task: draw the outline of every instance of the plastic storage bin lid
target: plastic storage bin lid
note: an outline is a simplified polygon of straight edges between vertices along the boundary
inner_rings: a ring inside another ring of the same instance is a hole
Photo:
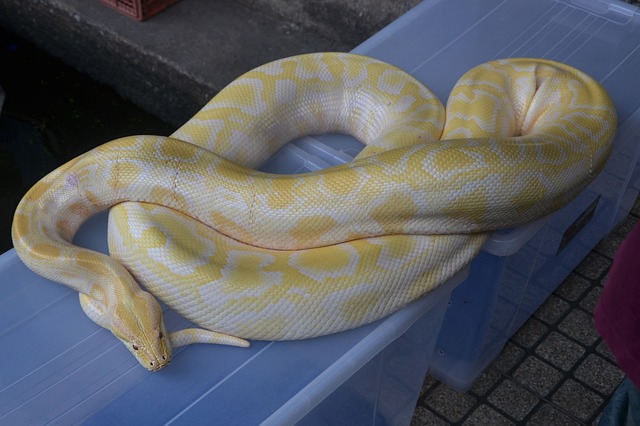
[[[445,304],[452,289],[466,278],[466,271],[426,296],[387,318],[353,330],[324,337],[293,342],[268,342],[254,341],[250,349],[205,345],[195,345],[178,349],[170,366],[156,373],[150,373],[141,367],[124,346],[107,331],[95,325],[81,312],[76,292],[36,276],[25,268],[12,250],[0,256],[0,349],[2,362],[0,366],[0,424],[82,423],[89,424],[158,424],[178,420],[187,424],[211,418],[220,424],[256,424],[272,416],[273,424],[289,423],[300,419],[380,351],[400,336],[422,315],[441,302]],[[77,238],[82,243],[97,248],[105,243],[94,243],[95,235],[105,233],[105,219],[103,215],[91,220]],[[165,321],[170,331],[191,325],[171,311],[165,310]]]
[[[617,144],[637,136],[640,117],[637,113],[640,94],[638,75],[640,68],[640,47],[634,34],[640,22],[640,9],[619,0],[485,0],[478,2],[455,0],[425,0],[406,14],[354,49],[354,53],[369,55],[395,65],[411,74],[426,85],[445,103],[449,93],[459,77],[472,68],[487,61],[510,57],[537,57],[560,61],[584,71],[600,82],[615,100],[619,123]],[[483,249],[490,254],[508,256],[518,251],[544,224],[545,219],[525,226],[492,234]]]
[[[0,420],[0,424],[60,423],[113,424],[157,424],[178,421],[187,425],[213,418],[217,424],[287,424],[299,420],[388,345],[403,334],[416,320],[436,306],[446,304],[452,289],[466,278],[469,270],[464,270],[439,288],[392,315],[375,323],[333,335],[293,342],[253,342],[249,349],[208,345],[194,345],[177,349],[170,366],[156,373],[150,373],[141,367],[124,346],[108,331],[91,322],[81,310],[76,292],[38,276],[27,270],[12,250],[0,256]],[[262,169],[287,173],[301,172],[349,161],[361,148],[359,142],[340,136],[329,135],[319,139],[304,138],[287,145],[266,163]],[[87,220],[75,238],[76,244],[106,252],[106,212]],[[165,322],[169,331],[192,326],[185,320],[165,308]]]

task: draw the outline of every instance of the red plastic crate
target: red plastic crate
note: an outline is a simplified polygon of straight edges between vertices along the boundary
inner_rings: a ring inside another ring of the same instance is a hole
[[[97,0],[101,3],[108,6],[129,17],[139,21],[142,21],[158,13],[179,0]]]

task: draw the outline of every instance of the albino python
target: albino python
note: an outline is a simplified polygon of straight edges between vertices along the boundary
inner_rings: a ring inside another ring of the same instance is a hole
[[[266,64],[236,79],[170,137],[138,136],[115,140],[74,159],[46,176],[27,193],[16,210],[13,226],[13,243],[22,261],[35,272],[77,290],[86,315],[121,339],[144,367],[155,371],[170,362],[172,346],[204,341],[247,346],[245,339],[285,340],[306,338],[350,329],[392,313],[446,281],[477,254],[489,231],[529,222],[554,211],[576,196],[602,169],[609,154],[616,129],[615,109],[604,89],[587,75],[566,65],[539,59],[511,59],[486,63],[467,72],[454,87],[445,109],[433,94],[409,74],[377,60],[351,54],[325,53],[296,56]],[[329,132],[346,133],[362,141],[366,147],[353,162],[308,174],[274,175],[254,170],[281,147],[298,136]],[[111,257],[72,245],[72,238],[82,222],[92,214],[110,207],[109,238]],[[202,328],[167,334],[157,300],[138,286],[136,280],[165,303]]]

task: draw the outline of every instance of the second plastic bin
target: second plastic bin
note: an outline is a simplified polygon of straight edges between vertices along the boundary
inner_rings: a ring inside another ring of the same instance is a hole
[[[560,61],[582,70],[601,82],[616,103],[619,125],[614,151],[605,169],[588,188],[564,208],[544,220],[515,229],[496,232],[471,265],[470,277],[454,290],[436,346],[430,373],[458,390],[466,390],[497,355],[516,331],[606,234],[629,213],[639,192],[637,158],[640,152],[640,84],[638,78],[640,67],[640,12],[637,7],[615,0],[489,0],[478,2],[427,0],[357,48],[355,52],[370,55],[394,64],[411,73],[432,89],[444,103],[456,80],[468,70],[490,60],[511,57],[537,57]]]

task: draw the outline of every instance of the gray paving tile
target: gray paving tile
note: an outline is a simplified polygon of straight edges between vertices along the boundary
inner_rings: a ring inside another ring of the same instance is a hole
[[[574,309],[562,320],[558,326],[558,329],[584,345],[589,346],[593,344],[598,340],[599,336],[593,321],[593,316],[580,309]]]
[[[600,279],[599,286],[603,288],[606,284],[608,277],[608,273],[607,273]]]
[[[488,425],[497,426],[505,426],[516,424],[487,405],[481,405],[471,413],[471,415],[464,421],[463,426],[484,426]]]
[[[623,378],[624,374],[618,367],[609,361],[598,355],[590,354],[579,366],[574,373],[574,376],[592,388],[604,394],[608,395],[612,394]]]
[[[597,285],[592,288],[583,298],[580,302],[580,306],[588,312],[593,315],[594,311],[603,289],[600,285]]]
[[[624,240],[625,235],[611,235],[600,242],[594,249],[594,250],[603,255],[611,259],[613,259],[618,248],[622,241]]]
[[[572,272],[558,287],[554,293],[558,295],[569,301],[577,301],[582,295],[591,285],[590,281]]]
[[[607,344],[604,340],[601,340],[599,344],[597,345],[596,349],[598,353],[602,355],[606,358],[614,363],[616,362],[615,357],[611,351]]]
[[[631,215],[626,218],[616,227],[612,230],[610,234],[603,239],[595,248],[595,250],[611,259],[613,259],[618,248],[626,236],[633,228],[638,221],[637,217]],[[636,205],[640,206],[640,204]]]
[[[590,252],[580,264],[576,267],[575,271],[584,277],[588,279],[598,279],[603,273],[607,271],[610,266],[611,261],[605,257],[599,254],[594,252]]]
[[[638,221],[638,216],[640,216],[640,197],[638,197],[635,203],[633,212],[624,219],[612,230],[611,235],[615,236],[620,235],[625,236],[630,233]]]
[[[554,331],[549,334],[535,350],[536,354],[551,364],[565,371],[569,371],[585,352],[585,348],[559,333]]]
[[[537,410],[527,423],[527,426],[579,426],[581,423],[573,419],[569,416],[550,404],[543,404]]]
[[[556,324],[565,313],[570,309],[570,305],[566,301],[555,295],[551,294],[547,299],[534,314],[535,317],[550,325]]]
[[[539,402],[539,398],[521,386],[509,379],[505,379],[498,387],[491,392],[487,399],[492,404],[503,412],[517,420],[522,420],[534,407]]]
[[[522,349],[510,342],[507,342],[506,346],[498,357],[494,362],[493,366],[499,370],[506,373],[510,371],[523,357],[525,353]]]
[[[455,422],[459,421],[476,405],[477,399],[469,393],[464,393],[458,392],[443,384],[439,384],[435,389],[428,393],[425,400],[427,407],[438,413],[451,422]]]
[[[546,334],[548,330],[548,327],[540,321],[534,318],[530,318],[518,331],[512,338],[512,340],[526,348],[531,348],[541,340],[542,336]]]
[[[432,376],[428,374],[427,374],[423,383],[420,393],[419,399],[421,399],[430,391],[432,387],[439,383],[439,381]]]
[[[484,396],[498,381],[502,376],[500,372],[495,369],[490,367],[484,372],[480,376],[473,385],[470,390],[473,393],[480,396]]]
[[[528,356],[517,368],[513,374],[513,378],[542,396],[547,396],[553,388],[559,384],[563,377],[563,373],[535,356]]]
[[[600,407],[603,402],[603,398],[579,383],[569,378],[553,395],[552,401],[577,418],[582,421],[588,421]]]
[[[413,417],[411,421],[411,426],[447,426],[449,423],[441,419],[432,412],[425,407],[419,405],[414,412]]]

